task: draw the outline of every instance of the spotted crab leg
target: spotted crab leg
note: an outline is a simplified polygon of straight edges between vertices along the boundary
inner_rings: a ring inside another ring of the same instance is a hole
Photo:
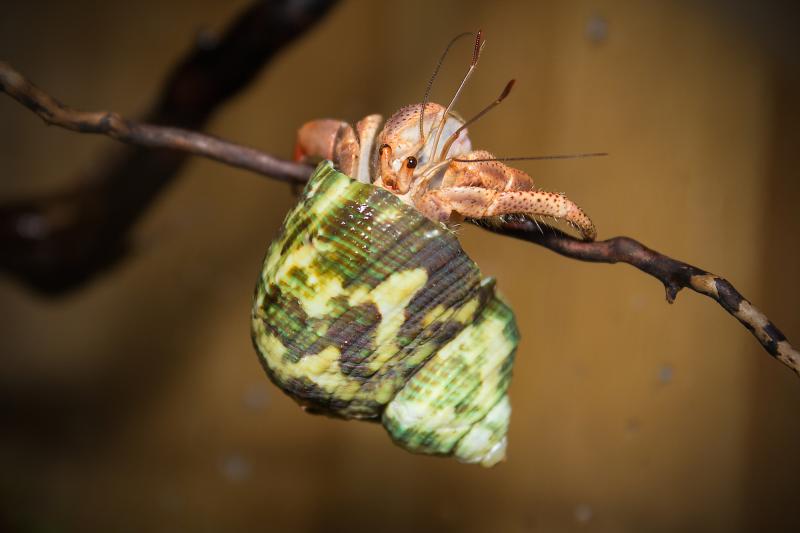
[[[588,241],[594,240],[596,236],[596,228],[590,219],[577,205],[562,194],[538,190],[516,191],[500,191],[479,187],[460,186],[431,190],[422,195],[417,205],[424,214],[430,218],[444,222],[450,219],[454,212],[464,217],[477,219],[494,217],[509,214],[521,214],[531,216],[549,216],[564,220],[573,225],[580,231],[584,239]]]

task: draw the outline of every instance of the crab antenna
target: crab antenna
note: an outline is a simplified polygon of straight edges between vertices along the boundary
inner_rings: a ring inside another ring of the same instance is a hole
[[[592,152],[588,153],[566,154],[557,155],[535,156],[512,157],[498,158],[468,159],[462,159],[454,158],[450,161],[467,163],[499,161],[499,162],[518,161],[541,160],[552,160],[573,159],[608,156],[609,154],[605,152]]]
[[[424,186],[427,182],[438,170],[447,166],[452,162],[469,163],[498,161],[502,162],[509,161],[532,160],[545,160],[572,159],[607,156],[609,154],[605,152],[593,152],[591,153],[584,153],[557,155],[516,157],[500,158],[466,159],[452,158],[439,161],[429,167],[423,172],[418,180],[419,186]]]
[[[498,98],[477,114],[468,120],[449,136],[442,149],[439,159],[441,160],[445,159],[452,145],[458,137],[461,132],[469,125],[477,121],[505,99],[511,91],[515,83],[515,79],[511,79],[506,85],[503,91]]]
[[[438,145],[446,120],[459,97],[462,91],[477,65],[478,61],[484,42],[482,39],[482,31],[478,30],[476,37],[472,60],[467,72],[460,85],[443,114],[436,134],[431,153],[431,161],[434,158]]]
[[[433,84],[444,61],[451,47],[460,39],[473,34],[470,32],[463,32],[452,39],[445,48],[439,59],[433,72],[428,82],[422,103],[421,102],[419,126],[420,134],[420,139],[424,139],[423,123],[424,117],[424,113]]]
[[[451,159],[446,160],[440,161],[427,168],[421,175],[418,179],[418,187],[424,187],[429,179],[440,169],[445,167],[455,160]]]

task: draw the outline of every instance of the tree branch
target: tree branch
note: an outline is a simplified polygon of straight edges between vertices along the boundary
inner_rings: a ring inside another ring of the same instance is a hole
[[[152,148],[163,148],[206,157],[228,165],[250,170],[277,180],[295,184],[302,184],[306,182],[312,170],[309,166],[280,159],[252,148],[226,141],[213,136],[179,128],[139,123],[124,118],[113,112],[87,112],[75,110],[65,106],[37,87],[6,63],[0,61],[0,89],[37,114],[48,124],[58,126],[75,132],[101,134],[131,145]]]
[[[124,256],[130,229],[181,169],[189,152],[198,153],[239,167],[270,172],[273,177],[289,180],[302,176],[304,169],[248,148],[180,129],[201,130],[216,109],[248,84],[274,55],[309,29],[329,11],[335,0],[261,0],[254,2],[242,11],[217,40],[205,38],[180,61],[167,78],[156,104],[142,121],[162,128],[127,121],[112,113],[80,113],[70,110],[29,84],[4,65],[4,89],[48,121],[77,131],[104,133],[129,143],[131,147],[103,165],[94,165],[98,170],[91,176],[81,176],[75,179],[76,187],[47,196],[0,206],[0,268],[42,292],[53,295],[77,288],[104,272]],[[152,149],[166,146],[173,149]]]
[[[672,303],[681,289],[688,288],[712,298],[737,319],[758,339],[767,352],[800,375],[800,355],[771,321],[748,301],[727,281],[708,272],[659,253],[628,237],[619,237],[597,242],[580,241],[554,228],[523,218],[509,219],[490,225],[477,220],[469,221],[488,230],[543,246],[569,258],[592,262],[613,263],[625,262],[660,280],[665,285],[667,301]],[[234,144],[211,136],[176,128],[136,123],[113,113],[76,111],[64,106],[33,85],[6,64],[0,63],[0,88],[43,118],[47,123],[84,133],[99,133],[139,146],[166,148],[211,158],[224,163],[247,169],[271,178],[295,184],[304,182],[311,173],[310,167],[281,160],[254,149]],[[0,250],[7,252],[7,235],[0,233]],[[0,210],[0,229],[6,225]],[[57,223],[50,221],[46,225],[57,227]],[[19,219],[15,224],[24,226]]]
[[[781,331],[770,321],[768,317],[740,294],[730,282],[709,272],[659,253],[628,237],[617,237],[601,241],[590,242],[579,240],[553,227],[541,224],[529,219],[510,219],[496,224],[485,224],[477,220],[469,220],[474,224],[490,231],[540,245],[566,257],[583,261],[614,264],[619,262],[629,264],[659,280],[665,285],[667,303],[673,303],[679,291],[686,288],[712,298],[751,332],[768,353],[800,375],[800,354],[788,341]]]

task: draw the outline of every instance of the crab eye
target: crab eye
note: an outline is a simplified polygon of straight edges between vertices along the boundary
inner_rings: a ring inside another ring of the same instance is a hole
[[[406,167],[410,169],[412,169],[416,168],[418,163],[417,159],[413,156],[409,156],[406,160]]]
[[[391,150],[391,148],[389,144],[388,144],[385,143],[380,146],[379,152],[382,153],[386,150],[392,151]]]

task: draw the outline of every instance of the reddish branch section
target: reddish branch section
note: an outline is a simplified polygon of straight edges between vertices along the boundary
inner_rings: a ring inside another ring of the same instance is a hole
[[[81,112],[66,107],[29,82],[8,65],[0,62],[0,89],[50,123],[77,132],[103,134],[134,146],[131,152],[113,164],[98,179],[75,190],[14,205],[0,206],[0,268],[37,289],[52,294],[77,287],[97,275],[122,254],[126,232],[180,167],[187,155],[199,155],[296,185],[306,181],[312,168],[283,160],[257,150],[187,129],[201,127],[215,108],[245,86],[273,53],[304,31],[326,12],[331,2],[297,1],[257,2],[244,12],[215,47],[196,50],[172,73],[159,104],[149,116],[150,124],[131,121],[109,112]],[[712,298],[750,330],[768,352],[800,375],[800,355],[773,323],[738,292],[727,280],[662,254],[624,236],[597,242],[580,241],[552,227],[524,218],[510,218],[493,225],[470,221],[491,231],[541,245],[564,256],[590,262],[627,263],[660,280],[666,288],[667,299],[671,304],[681,289],[688,288]]]
[[[124,256],[128,231],[182,167],[189,153],[197,153],[238,166],[262,171],[279,161],[265,154],[216,139],[173,128],[202,129],[214,111],[248,84],[274,55],[320,20],[336,1],[332,0],[274,0],[254,2],[239,14],[217,41],[206,39],[177,64],[166,80],[156,104],[142,122],[171,128],[156,128],[127,121],[112,113],[75,113],[33,87],[7,66],[3,66],[2,88],[51,123],[81,132],[103,133],[134,145],[90,176],[75,178],[76,188],[47,196],[0,206],[0,268],[43,293],[56,294],[78,288],[95,277]],[[304,169],[283,167],[270,175],[291,179],[303,174]]]

